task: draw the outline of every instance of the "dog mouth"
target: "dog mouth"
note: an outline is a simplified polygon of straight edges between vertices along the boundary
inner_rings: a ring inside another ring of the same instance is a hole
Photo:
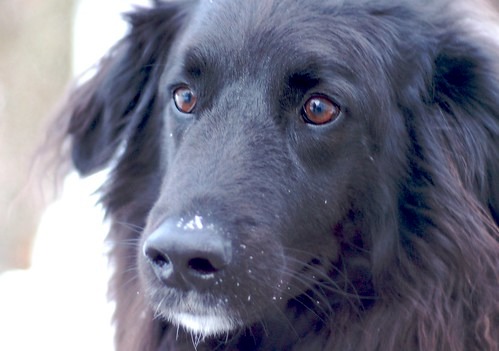
[[[228,306],[228,299],[216,298],[210,294],[206,295],[191,291],[180,296],[174,292],[175,298],[171,299],[174,296],[163,297],[156,307],[156,317],[163,319],[176,326],[200,338],[211,337],[225,335],[240,327],[244,324],[239,314]]]
[[[232,331],[238,327],[240,323],[233,318],[231,318],[226,314],[214,313],[216,312],[205,314],[198,314],[190,312],[181,312],[177,313],[171,313],[165,316],[170,323],[184,328],[187,332],[204,337],[216,336],[226,334]]]

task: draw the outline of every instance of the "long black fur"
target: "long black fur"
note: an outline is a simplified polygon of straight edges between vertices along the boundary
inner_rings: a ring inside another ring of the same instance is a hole
[[[109,237],[114,274],[109,294],[116,303],[117,350],[124,351],[187,350],[383,350],[458,351],[499,350],[499,90],[498,53],[493,44],[464,25],[461,16],[442,1],[342,0],[312,1],[306,0],[260,1],[156,1],[152,9],[137,9],[128,16],[132,31],[103,59],[94,77],[73,90],[61,114],[76,169],[85,176],[109,166],[112,174],[102,189],[102,201],[112,225]],[[204,304],[219,303],[228,316],[237,316],[239,327],[219,336],[192,335],[163,318],[182,296],[158,282],[142,254],[142,244],[164,219],[196,215],[209,216],[226,234],[234,257],[221,282],[204,293]],[[304,123],[302,105],[313,93],[333,99],[341,109],[341,116],[331,124],[316,126]],[[193,87],[199,97],[194,112],[187,116],[178,113],[172,101],[172,89],[180,84]]]

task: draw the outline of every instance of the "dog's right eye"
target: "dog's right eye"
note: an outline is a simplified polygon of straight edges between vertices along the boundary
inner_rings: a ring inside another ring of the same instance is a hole
[[[306,123],[317,125],[321,125],[329,123],[333,121],[338,118],[341,113],[341,110],[339,106],[328,98],[327,97],[318,95],[312,97],[307,101],[303,107],[303,117]]]
[[[197,99],[196,95],[194,93],[190,88],[184,86],[178,88],[174,90],[173,95],[174,102],[176,107],[180,112],[188,114],[192,112],[196,105]]]

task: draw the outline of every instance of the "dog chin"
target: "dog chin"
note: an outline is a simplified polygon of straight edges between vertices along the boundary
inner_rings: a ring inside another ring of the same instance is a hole
[[[191,313],[176,313],[168,316],[168,320],[173,324],[184,327],[188,332],[205,337],[215,336],[225,334],[235,329],[238,324],[227,316],[209,315],[199,315]]]

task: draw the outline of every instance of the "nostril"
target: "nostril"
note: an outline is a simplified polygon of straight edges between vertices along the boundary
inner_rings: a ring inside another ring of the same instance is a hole
[[[206,276],[214,273],[218,271],[218,270],[208,259],[202,258],[193,258],[188,261],[188,266],[190,270],[199,274],[199,275],[203,275]]]
[[[145,255],[149,260],[150,262],[159,267],[162,268],[171,264],[171,262],[167,255],[156,249],[150,247],[145,249]]]

